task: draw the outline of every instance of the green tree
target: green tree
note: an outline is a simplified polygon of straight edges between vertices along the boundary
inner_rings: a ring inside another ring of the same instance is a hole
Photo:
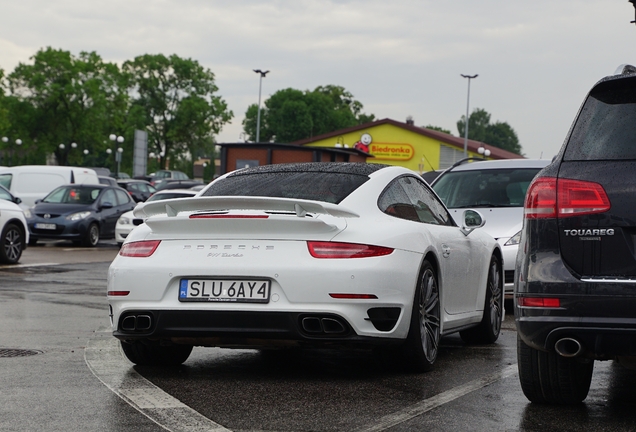
[[[131,120],[135,127],[148,130],[149,150],[161,155],[160,166],[165,166],[166,158],[170,158],[171,164],[180,165],[185,160],[189,160],[187,172],[192,175],[191,161],[194,156],[200,153],[200,149],[213,147],[213,135],[218,134],[224,124],[232,118],[233,114],[228,110],[226,102],[215,94],[218,90],[214,80],[214,74],[208,69],[203,68],[196,60],[181,58],[177,55],[165,56],[161,54],[152,55],[146,54],[124,63],[123,70],[128,81],[130,94],[132,95]]]
[[[32,64],[19,64],[7,79],[7,85],[13,98],[9,101],[10,111],[10,133],[14,136],[20,136],[24,143],[22,150],[28,163],[45,163],[47,154],[54,153],[61,164],[93,165],[97,154],[106,159],[105,150],[108,144],[103,141],[113,125],[122,124],[126,115],[127,94],[121,85],[118,67],[114,64],[104,62],[95,52],[83,52],[77,57],[69,52],[48,47],[40,50],[31,58]],[[92,163],[88,162],[83,150],[88,150]],[[69,145],[74,142],[78,144],[75,150]],[[63,150],[58,144],[65,144]]]
[[[328,85],[318,87],[312,91],[302,91],[290,88],[279,90],[266,100],[261,108],[260,135],[261,141],[268,141],[274,139],[278,142],[291,142],[372,121],[375,116],[361,113],[363,106],[360,102],[353,99],[353,95],[340,86]],[[251,141],[255,139],[258,110],[258,106],[254,104],[248,107],[243,122],[244,131]]]
[[[468,138],[474,140],[486,143],[505,150],[522,155],[522,149],[515,131],[508,123],[496,121],[494,124],[490,122],[491,116],[488,112],[480,108],[476,108],[470,115],[469,119]],[[462,116],[457,125],[459,136],[464,137],[466,120],[465,116]]]
[[[428,126],[424,126],[424,128],[441,132],[451,135],[452,135],[451,131],[443,128],[441,127],[430,125],[426,125]]]

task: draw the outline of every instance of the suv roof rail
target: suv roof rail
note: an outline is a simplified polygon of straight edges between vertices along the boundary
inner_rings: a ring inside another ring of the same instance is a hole
[[[613,75],[625,75],[632,74],[636,73],[636,67],[632,65],[628,64],[621,64],[616,70]]]

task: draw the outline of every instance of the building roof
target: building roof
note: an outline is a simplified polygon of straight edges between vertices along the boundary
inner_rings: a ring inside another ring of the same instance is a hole
[[[442,132],[401,122],[386,118],[384,119],[355,126],[297,141],[292,144],[300,146],[333,137],[337,137],[344,134],[357,131],[362,131],[374,127],[387,124],[410,131],[423,136],[430,138],[457,148],[463,151],[464,147],[464,138],[458,137]],[[491,153],[489,157],[492,159],[514,159],[525,158],[518,154],[478,141],[469,139],[467,142],[468,151],[476,153],[480,147],[490,150]]]
[[[368,158],[373,158],[374,156],[361,150],[352,148],[317,147],[302,147],[295,143],[290,144],[280,143],[275,143],[263,142],[259,143],[249,142],[240,142],[236,143],[217,143],[218,146],[232,148],[266,148],[286,150],[307,151],[324,151],[329,153],[362,155]]]

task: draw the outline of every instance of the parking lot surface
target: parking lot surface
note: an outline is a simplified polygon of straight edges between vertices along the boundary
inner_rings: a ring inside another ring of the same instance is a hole
[[[591,391],[584,403],[573,407],[531,405],[521,392],[516,367],[516,334],[512,317],[507,314],[500,340],[489,346],[467,346],[456,336],[444,338],[434,371],[417,375],[399,368],[388,356],[376,356],[364,351],[306,351],[277,354],[256,351],[197,348],[183,366],[171,369],[132,366],[120,353],[116,341],[110,334],[105,294],[107,267],[118,251],[116,244],[102,241],[97,248],[75,248],[69,243],[49,243],[27,249],[19,266],[0,266],[0,354],[0,431],[56,430],[179,431],[219,430],[249,431],[451,431],[462,430],[531,431],[562,430],[630,431],[636,428],[636,372],[629,371],[612,362],[596,362]]]

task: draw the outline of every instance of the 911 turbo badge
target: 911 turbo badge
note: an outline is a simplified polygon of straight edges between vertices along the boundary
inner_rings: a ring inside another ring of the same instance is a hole
[[[613,236],[616,230],[612,229],[575,229],[569,230],[565,229],[564,232],[566,236],[607,236]]]

